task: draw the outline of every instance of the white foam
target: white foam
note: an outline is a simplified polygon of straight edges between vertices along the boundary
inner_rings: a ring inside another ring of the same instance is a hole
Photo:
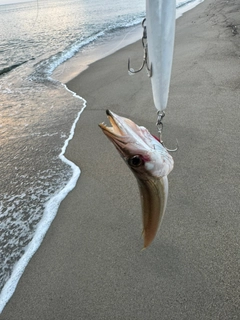
[[[79,177],[81,172],[79,167],[65,157],[64,154],[68,145],[69,141],[73,138],[75,128],[81,114],[86,106],[86,100],[76,94],[67,88],[66,85],[62,84],[65,88],[65,89],[73,94],[73,96],[83,101],[83,107],[79,112],[71,128],[70,133],[68,139],[66,139],[59,156],[60,159],[71,167],[73,171],[72,177],[66,186],[58,193],[53,196],[46,204],[44,212],[42,218],[38,224],[33,238],[27,246],[23,255],[15,265],[12,271],[11,277],[8,280],[4,286],[0,294],[0,314],[7,303],[13,294],[22,275],[26,267],[30,260],[41,244],[47,231],[49,228],[57,213],[59,206],[62,201],[67,195],[75,186]]]
[[[204,1],[205,0],[187,0],[183,1],[179,0],[181,1],[177,1],[177,7],[176,14],[176,18],[178,18],[184,14],[186,12],[192,9]]]
[[[101,31],[96,34],[89,37],[83,40],[80,40],[69,46],[62,51],[62,52],[52,56],[46,60],[45,60],[39,64],[39,67],[42,68],[44,76],[47,76],[48,79],[51,79],[51,75],[56,68],[63,63],[71,58],[83,47],[95,41],[99,38],[105,35],[104,31]]]

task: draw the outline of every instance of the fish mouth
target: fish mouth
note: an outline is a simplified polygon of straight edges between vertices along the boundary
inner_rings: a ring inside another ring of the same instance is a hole
[[[111,127],[107,126],[104,122],[99,124],[99,126],[108,137],[113,139],[114,138],[126,136],[126,131],[124,127],[123,121],[120,119],[121,118],[109,110],[107,108],[106,113],[111,125]]]
[[[114,145],[117,149],[122,157],[125,159],[129,154],[131,148],[130,145],[133,139],[132,134],[132,129],[131,127],[132,121],[126,118],[119,116],[111,111],[107,109],[106,112],[108,118],[111,125],[112,126],[107,126],[104,122],[99,124],[100,129],[101,128],[103,132]],[[129,144],[129,146],[127,149],[127,144]]]

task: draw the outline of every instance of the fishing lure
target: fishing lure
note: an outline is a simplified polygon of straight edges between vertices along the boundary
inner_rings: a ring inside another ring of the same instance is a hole
[[[99,125],[105,134],[115,146],[122,157],[137,179],[141,197],[143,221],[144,248],[150,245],[156,234],[166,208],[168,193],[168,175],[173,168],[174,163],[172,157],[167,151],[177,151],[178,145],[174,150],[170,150],[165,147],[162,140],[162,133],[163,125],[162,120],[165,115],[164,111],[167,107],[172,65],[174,42],[176,10],[176,0],[146,0],[146,17],[142,23],[143,31],[142,42],[144,53],[143,62],[140,68],[136,70],[131,67],[130,58],[128,61],[128,70],[129,74],[135,74],[141,71],[145,65],[151,81],[154,104],[157,110],[157,127],[159,135],[159,139],[151,135],[146,128],[137,125],[132,121],[107,110],[107,115],[112,126],[108,127],[103,123]]]

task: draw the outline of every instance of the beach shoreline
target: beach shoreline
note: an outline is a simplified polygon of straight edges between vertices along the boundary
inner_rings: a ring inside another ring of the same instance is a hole
[[[113,39],[108,39],[108,41],[96,41],[93,46],[88,46],[79,52],[71,58],[67,60],[56,68],[52,74],[52,78],[66,84],[87,69],[88,69],[91,64],[108,56],[119,50],[124,47],[137,41],[142,37],[142,31],[141,24],[124,29],[124,31],[118,31],[116,36],[113,37]]]
[[[67,83],[69,89],[80,94],[88,103],[76,127],[75,134],[67,149],[65,156],[81,168],[82,172],[76,187],[61,204],[58,213],[41,246],[28,265],[12,298],[4,309],[0,319],[157,319],[161,313],[162,319],[237,319],[239,312],[239,242],[238,233],[239,211],[238,205],[239,157],[238,144],[239,126],[237,120],[239,116],[238,104],[240,89],[238,84],[239,66],[239,33],[233,34],[233,26],[238,25],[239,4],[234,0],[227,9],[224,1],[207,0],[187,13],[177,21],[175,54],[169,103],[163,136],[171,143],[178,137],[181,150],[174,156],[175,168],[169,179],[170,191],[167,211],[159,234],[149,249],[142,252],[140,203],[136,182],[114,149],[100,131],[96,124],[106,119],[104,110],[108,108],[147,127],[153,133],[155,129],[156,114],[153,104],[149,80],[144,72],[134,77],[128,77],[126,69],[127,56],[132,56],[136,62],[139,58],[139,42],[132,44],[109,56],[92,64],[89,68]],[[226,104],[232,112],[225,114]]]
[[[67,60],[61,64],[53,71],[52,78],[66,84],[78,76],[84,71],[93,63],[106,57],[125,47],[134,43],[141,39],[143,32],[141,23],[137,24],[139,25],[135,25],[116,32],[112,39],[107,39],[107,41],[97,41],[92,48],[91,44],[79,52],[71,58]],[[176,9],[176,20],[188,11],[191,10],[205,0],[194,0],[194,2],[190,2]],[[141,46],[139,51],[141,52]]]

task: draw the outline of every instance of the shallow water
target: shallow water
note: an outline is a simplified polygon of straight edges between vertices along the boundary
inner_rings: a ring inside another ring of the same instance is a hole
[[[59,158],[61,148],[69,134],[72,124],[83,106],[83,102],[75,98],[59,83],[37,83],[24,79],[16,85],[13,74],[7,76],[10,85],[1,93],[2,108],[0,134],[1,140],[1,160],[0,164],[1,188],[0,240],[1,244],[0,253],[1,268],[0,277],[1,288],[6,280],[10,275],[13,265],[23,253],[26,246],[32,238],[37,224],[41,218],[47,201],[67,184],[73,174],[70,167]],[[18,76],[21,70],[17,70]]]

